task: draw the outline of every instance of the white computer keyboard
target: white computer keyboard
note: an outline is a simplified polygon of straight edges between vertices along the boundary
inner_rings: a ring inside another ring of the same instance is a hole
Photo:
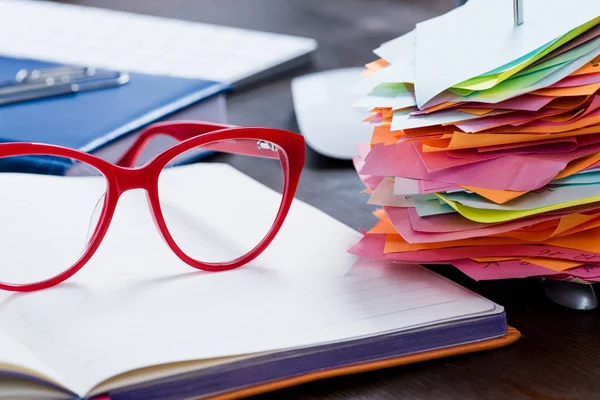
[[[313,39],[248,30],[88,7],[29,0],[0,0],[0,56],[31,58],[67,64],[75,64],[133,72],[206,79],[235,84],[242,84],[307,60],[317,45]]]

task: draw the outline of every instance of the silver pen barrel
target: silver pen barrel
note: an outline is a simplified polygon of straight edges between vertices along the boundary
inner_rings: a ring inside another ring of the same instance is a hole
[[[524,21],[524,17],[523,2],[525,0],[513,0],[514,20],[514,24],[518,26],[522,25]]]

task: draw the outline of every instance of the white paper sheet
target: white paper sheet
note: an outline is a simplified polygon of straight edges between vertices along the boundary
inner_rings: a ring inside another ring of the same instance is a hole
[[[374,52],[376,55],[393,64],[402,63],[413,63],[415,58],[416,32],[413,30],[401,36],[384,43],[378,48]],[[415,82],[412,80],[408,82]]]
[[[30,371],[35,372],[46,379],[52,380],[56,382],[60,382],[62,377],[42,361],[26,347],[15,338],[4,331],[0,330],[0,370],[12,370],[14,366],[18,368],[23,372],[27,373]],[[0,315],[6,308],[7,304],[11,301],[10,297],[4,296],[3,304],[0,304]],[[19,295],[12,295],[15,297]]]
[[[305,203],[295,201],[281,232],[262,256],[243,268],[221,273],[200,272],[180,261],[161,240],[147,211],[147,202],[142,191],[127,192],[121,199],[110,229],[98,252],[88,265],[66,283],[50,290],[16,296],[0,292],[0,326],[60,376],[65,385],[82,395],[102,380],[121,372],[159,363],[237,355],[338,341],[474,315],[494,313],[502,310],[489,301],[420,268],[358,260],[346,250],[360,239],[360,234]],[[264,214],[280,196],[229,166],[217,164],[200,164],[176,168],[165,174],[160,187],[175,191],[181,199],[197,199],[199,193],[216,196],[225,203],[246,201],[240,193],[253,194],[256,215]],[[174,224],[186,224],[200,215],[211,224],[236,215],[193,203],[194,213]],[[247,234],[240,223],[240,230],[229,232],[233,243]],[[38,184],[52,190],[54,177],[40,177]],[[214,240],[208,233],[204,240]]]
[[[481,116],[453,110],[443,110],[435,113],[420,115],[410,115],[412,111],[395,111],[392,119],[391,130],[393,131],[405,129],[424,127],[437,125],[448,124],[461,121],[465,121],[480,118]],[[492,112],[487,114],[486,117],[502,113],[502,111],[498,112]]]
[[[402,177],[394,177],[394,187],[393,191],[394,195],[406,196],[407,195],[419,195],[419,181],[415,179],[406,178]]]
[[[398,196],[394,194],[394,177],[388,177],[383,180],[373,192],[367,204],[383,206],[406,207],[415,207],[409,196]]]
[[[581,25],[600,15],[600,3],[596,0],[579,0],[568,2],[561,0],[529,0],[524,3],[525,23],[515,27],[513,20],[513,2],[504,0],[470,0],[464,5],[442,16],[417,24],[416,35],[415,78],[416,97],[419,107],[446,89],[461,82],[493,70],[521,57]]]

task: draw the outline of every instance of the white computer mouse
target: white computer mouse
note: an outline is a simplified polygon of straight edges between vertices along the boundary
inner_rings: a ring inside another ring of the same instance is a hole
[[[293,79],[291,85],[296,116],[300,131],[311,148],[321,154],[338,159],[351,159],[358,154],[357,144],[369,142],[372,132],[372,126],[362,121],[369,116],[365,109],[351,106],[359,99],[360,95],[349,90],[361,80],[361,73],[365,67],[354,67],[318,72]]]

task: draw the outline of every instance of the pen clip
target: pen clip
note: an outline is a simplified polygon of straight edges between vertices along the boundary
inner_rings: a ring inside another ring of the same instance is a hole
[[[41,69],[31,69],[33,70],[22,69],[16,73],[15,80],[20,83],[40,81],[50,77],[55,79],[58,78],[67,77],[72,78],[76,76],[90,76],[95,73],[95,69],[93,68],[73,66],[61,66],[59,67]]]

